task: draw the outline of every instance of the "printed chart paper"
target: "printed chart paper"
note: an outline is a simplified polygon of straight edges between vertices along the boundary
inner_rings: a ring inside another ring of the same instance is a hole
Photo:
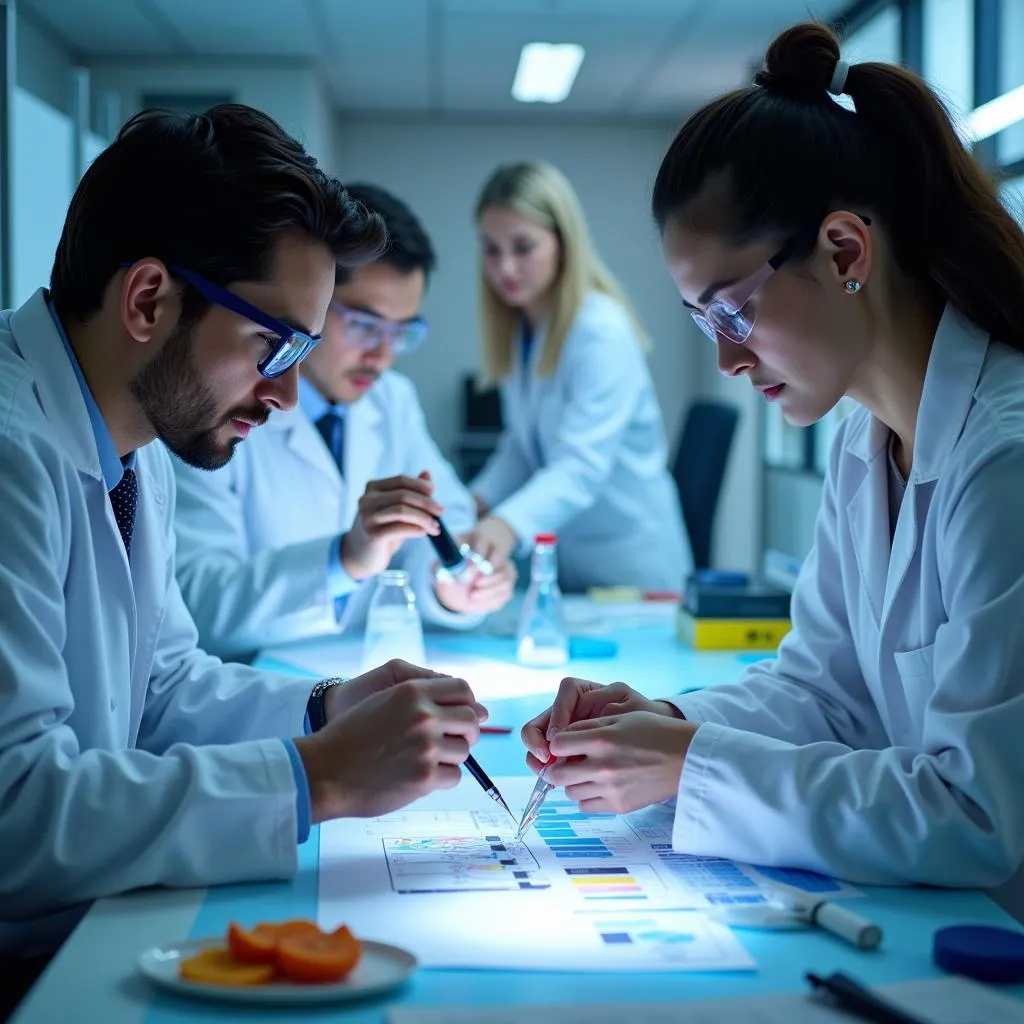
[[[755,965],[731,931],[702,912],[718,907],[766,901],[765,881],[782,881],[834,897],[859,895],[852,887],[807,872],[769,873],[728,861],[675,854],[671,848],[672,813],[660,807],[624,816],[580,813],[576,804],[551,796],[524,842],[514,841],[516,824],[467,778],[454,790],[435,793],[404,810],[377,819],[337,821],[321,825],[319,919],[325,929],[348,923],[357,933],[409,947],[426,966],[497,967],[563,970],[748,970]],[[524,806],[534,781],[531,777],[498,778],[494,781],[517,813]]]

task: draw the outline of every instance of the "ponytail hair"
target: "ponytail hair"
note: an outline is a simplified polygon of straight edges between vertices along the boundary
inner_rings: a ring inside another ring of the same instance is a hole
[[[753,86],[727,94],[694,113],[680,129],[660,167],[652,197],[652,213],[660,229],[685,210],[706,185],[723,174],[729,200],[711,213],[715,229],[737,246],[768,236],[784,239],[817,226],[831,210],[845,208],[870,215],[885,232],[900,270],[939,299],[950,302],[995,338],[1024,352],[1024,233],[1000,201],[996,185],[965,146],[943,104],[919,77],[900,67],[883,63],[841,64],[838,37],[823,23],[804,23],[788,29],[773,41]],[[852,98],[854,110],[847,109],[832,98],[840,92]],[[797,258],[809,256],[815,244],[811,239]]]

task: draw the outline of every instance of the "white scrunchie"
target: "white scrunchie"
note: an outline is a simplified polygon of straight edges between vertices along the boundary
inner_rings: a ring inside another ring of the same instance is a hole
[[[846,61],[839,59],[836,64],[831,81],[828,88],[828,92],[835,96],[842,95],[844,91],[850,66]]]

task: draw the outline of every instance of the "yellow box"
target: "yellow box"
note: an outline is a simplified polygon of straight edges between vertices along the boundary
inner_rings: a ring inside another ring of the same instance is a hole
[[[697,650],[775,650],[782,639],[791,630],[791,621],[787,619],[746,619],[696,618],[682,609],[677,617],[677,635],[683,642]]]

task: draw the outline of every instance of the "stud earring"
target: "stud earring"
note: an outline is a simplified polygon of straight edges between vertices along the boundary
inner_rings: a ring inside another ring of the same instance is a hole
[[[860,281],[855,279],[851,279],[846,281],[844,286],[847,293],[852,294],[856,293],[861,289],[862,285]]]

